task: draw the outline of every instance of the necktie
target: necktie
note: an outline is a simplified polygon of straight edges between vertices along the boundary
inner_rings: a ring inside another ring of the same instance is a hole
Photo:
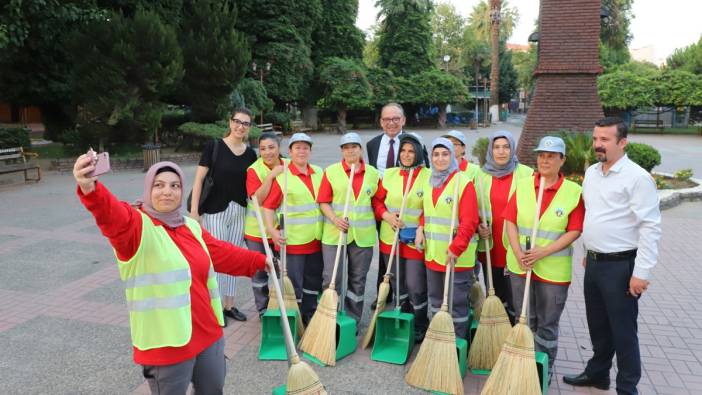
[[[387,168],[391,168],[395,166],[395,162],[394,145],[394,139],[390,139],[389,144],[389,148],[387,156],[386,167]]]

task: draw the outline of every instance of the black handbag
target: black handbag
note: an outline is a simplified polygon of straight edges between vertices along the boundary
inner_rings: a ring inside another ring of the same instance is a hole
[[[218,139],[214,139],[212,158],[211,166],[203,180],[202,188],[199,201],[198,208],[198,213],[202,214],[204,207],[206,201],[209,196],[214,185],[213,172],[216,161],[218,149]],[[192,189],[186,200],[187,207],[186,209],[189,213],[190,211],[192,200]]]

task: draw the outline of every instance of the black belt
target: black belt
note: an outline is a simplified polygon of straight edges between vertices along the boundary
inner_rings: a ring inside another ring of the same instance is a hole
[[[630,250],[618,252],[606,253],[598,252],[590,250],[587,250],[587,256],[592,259],[596,261],[601,260],[618,260],[636,257],[637,249]]]

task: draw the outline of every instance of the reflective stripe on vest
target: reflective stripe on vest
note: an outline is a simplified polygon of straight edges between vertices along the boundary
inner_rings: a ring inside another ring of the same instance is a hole
[[[419,226],[419,218],[422,213],[424,190],[425,185],[431,174],[430,170],[424,167],[420,167],[414,171],[419,171],[409,192],[402,220],[405,226],[410,228]],[[383,188],[387,191],[385,200],[384,202],[387,210],[395,213],[399,213],[404,191],[403,178],[400,168],[396,167],[394,168],[386,169],[382,181]],[[387,245],[391,245],[394,237],[394,231],[390,225],[385,221],[381,221],[379,237],[381,241]],[[415,249],[415,245],[405,245],[410,248]]]
[[[481,170],[478,174],[483,183],[482,185],[483,191],[487,198],[484,202],[477,186],[476,189],[479,207],[478,213],[482,224],[482,207],[485,206],[486,216],[487,221],[492,224],[492,210],[490,196],[493,176]],[[516,188],[517,183],[521,178],[529,177],[534,173],[532,168],[518,163],[514,171],[510,187],[508,199],[512,196]],[[485,252],[485,245],[482,241],[478,246],[478,251]],[[493,242],[491,237],[489,241],[491,249],[493,246]],[[475,183],[477,184],[478,180],[476,179]],[[503,235],[505,231],[503,227]]]
[[[371,198],[376,194],[379,178],[379,173],[374,167],[366,164],[361,188],[357,199],[352,192],[350,197],[348,217],[350,226],[347,236],[347,244],[354,242],[360,247],[371,247],[375,245],[377,239],[375,219],[371,204]],[[341,218],[343,214],[344,202],[348,185],[349,177],[343,167],[342,163],[338,162],[328,167],[325,173],[333,192],[331,206],[337,216]],[[339,231],[330,220],[325,218],[323,232],[322,243],[329,245],[336,245],[339,237]]]
[[[536,236],[536,240],[532,240],[532,246],[544,247],[553,243],[566,233],[569,215],[578,205],[581,194],[581,186],[565,179],[555,195],[552,201],[541,216]],[[519,239],[522,250],[526,249],[526,238],[531,237],[534,215],[536,208],[536,192],[534,186],[534,176],[520,180],[517,184],[516,192],[517,204],[517,226],[519,230]],[[570,282],[572,275],[572,257],[573,249],[571,245],[557,252],[539,260],[534,264],[533,272],[541,278],[554,282]],[[525,273],[519,266],[509,243],[507,243],[507,266],[510,272],[520,274]]]
[[[424,231],[426,240],[425,253],[425,261],[433,261],[445,267],[449,245],[451,239],[450,228],[453,205],[458,204],[461,200],[463,192],[469,181],[464,174],[460,172],[453,176],[442,192],[437,201],[436,208],[433,204],[432,189],[428,179],[425,184],[424,202],[423,202],[425,221]],[[477,235],[473,235],[466,250],[458,258],[456,267],[469,268],[475,266],[475,256],[477,245]],[[459,182],[459,193],[456,201],[453,200],[455,182]],[[454,226],[454,232],[458,227],[458,217]]]
[[[118,269],[125,288],[126,302],[129,312],[132,342],[135,347],[141,350],[165,347],[181,347],[189,342],[192,332],[190,289],[192,282],[192,277],[189,263],[162,226],[156,226],[148,216],[140,212],[142,219],[142,234],[139,246],[134,256],[127,261],[118,260]],[[215,273],[210,260],[207,284],[212,310],[219,324],[223,326],[222,308]],[[210,258],[202,236],[202,230],[199,224],[189,217],[185,217],[185,223]]]
[[[309,165],[313,171],[311,175],[314,193],[314,196],[300,177],[293,175],[290,171],[289,166],[294,166],[290,163],[286,168],[288,184],[287,205],[286,241],[288,245],[303,245],[321,239],[322,223],[322,215],[316,200],[323,175],[322,169],[314,165]],[[282,173],[275,178],[279,185],[283,187],[283,182],[284,174]],[[278,211],[282,210],[281,206]]]

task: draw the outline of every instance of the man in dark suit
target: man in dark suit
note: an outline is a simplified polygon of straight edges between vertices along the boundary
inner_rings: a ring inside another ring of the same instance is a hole
[[[405,124],[406,120],[402,106],[397,103],[388,103],[381,110],[380,124],[383,129],[383,133],[373,138],[367,143],[368,163],[378,169],[382,177],[386,168],[396,167],[399,155],[399,135],[403,133],[402,129]],[[377,279],[377,287],[382,282],[387,266],[387,262],[383,258],[383,254],[380,254],[379,261],[379,267]],[[427,168],[429,168],[429,158],[425,147],[423,147],[423,154],[425,162]],[[391,303],[393,295],[391,281],[391,289],[386,302]],[[375,308],[375,303],[370,307]],[[380,221],[377,226],[380,227]]]

